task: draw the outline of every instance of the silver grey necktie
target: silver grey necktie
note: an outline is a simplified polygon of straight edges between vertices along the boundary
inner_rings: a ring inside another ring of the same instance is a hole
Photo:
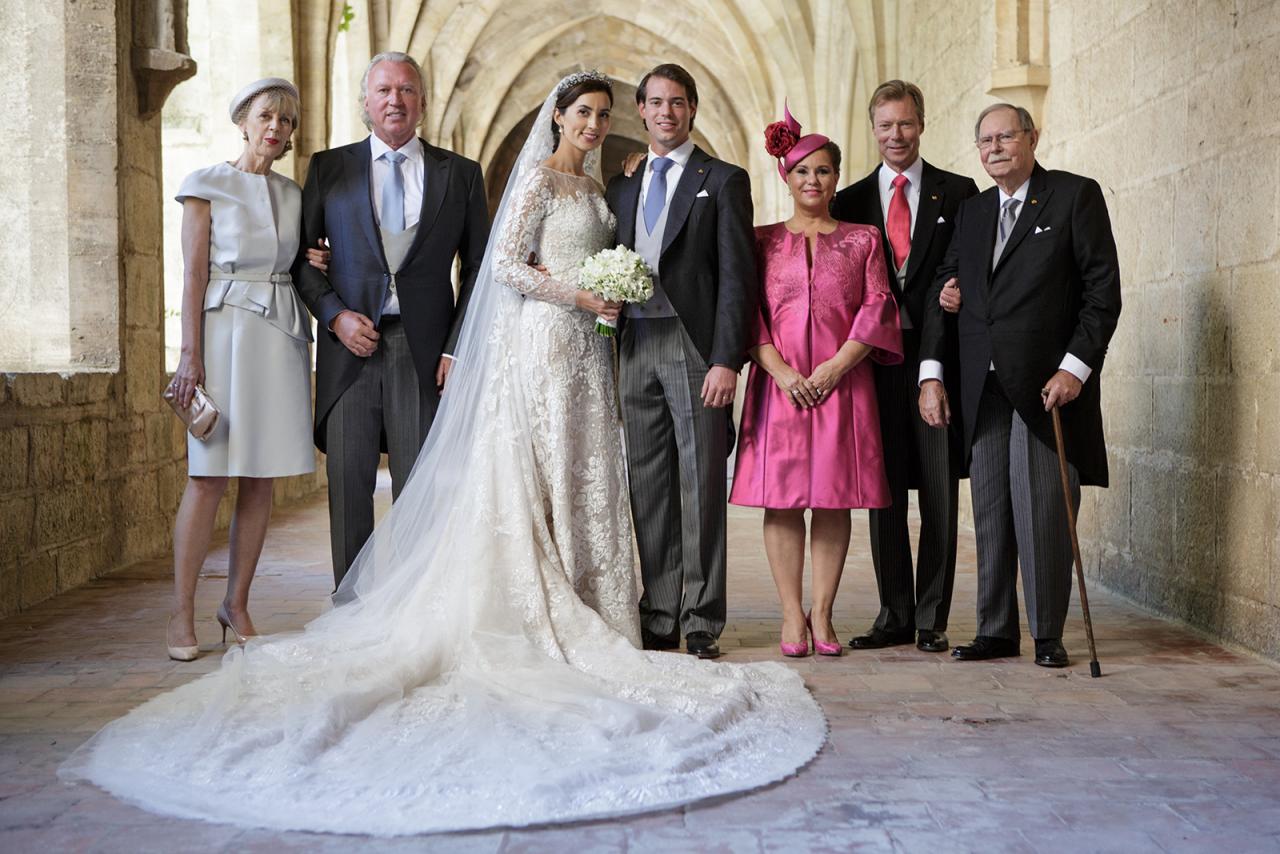
[[[1000,259],[1001,255],[1016,222],[1018,214],[1018,209],[1021,203],[1018,199],[1011,198],[1006,200],[1003,206],[998,228],[998,236],[993,257],[993,265]]]
[[[381,198],[381,227],[389,233],[399,233],[405,231],[404,199],[405,195],[404,178],[400,167],[406,156],[398,151],[388,151],[381,156],[390,164],[390,170],[382,189]]]

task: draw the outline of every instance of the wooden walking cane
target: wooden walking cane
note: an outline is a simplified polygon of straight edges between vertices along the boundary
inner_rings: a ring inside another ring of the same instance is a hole
[[[1102,675],[1096,651],[1080,550],[1077,533],[1075,512],[1073,508],[1061,421],[1058,405],[1051,409],[1063,494],[1071,540],[1081,604],[1090,654],[1090,672],[1092,678],[1098,678]]]

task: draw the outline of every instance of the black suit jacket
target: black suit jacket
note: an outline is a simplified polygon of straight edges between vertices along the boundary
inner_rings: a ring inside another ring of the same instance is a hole
[[[738,372],[745,362],[749,328],[757,310],[759,286],[754,251],[753,212],[748,174],[739,167],[714,158],[695,146],[670,202],[660,262],[661,284],[694,344],[709,365],[721,365]],[[605,196],[617,219],[617,242],[634,249],[637,211],[645,163],[630,178],[621,173],[610,180]]]
[[[368,140],[317,153],[311,159],[303,195],[302,240],[293,275],[302,298],[318,322],[316,370],[315,445],[325,451],[325,420],[334,403],[356,378],[366,361],[352,354],[327,327],[338,313],[349,308],[379,323],[390,275],[374,213],[370,178],[371,154]],[[489,225],[480,164],[423,142],[425,161],[423,201],[416,238],[395,278],[402,319],[421,388],[425,394],[436,395],[434,373],[442,354],[455,345],[467,302],[482,263]],[[307,264],[304,251],[322,237],[329,239],[332,256],[327,275]],[[454,257],[461,257],[461,282],[456,304],[451,279]]]
[[[905,290],[901,289],[890,263],[890,287],[899,305],[904,307],[914,327],[919,329],[923,326],[924,303],[934,281],[936,268],[943,258],[953,233],[955,216],[962,201],[979,193],[977,185],[971,178],[936,168],[925,161],[923,165],[919,204],[912,237]],[[885,219],[880,200],[879,173],[885,166],[879,165],[867,176],[837,193],[832,202],[832,216],[841,221],[875,226],[881,231],[886,259],[894,257],[885,229]]]
[[[1035,165],[1027,197],[998,263],[992,268],[999,209],[999,190],[994,187],[963,203],[951,245],[938,271],[927,305],[922,358],[939,358],[946,350],[945,324],[936,298],[946,278],[957,275],[963,299],[958,325],[966,454],[971,450],[978,405],[990,363],[994,361],[997,377],[1018,413],[1035,435],[1052,448],[1055,444],[1051,416],[1045,412],[1040,392],[1068,352],[1093,369],[1078,399],[1061,408],[1066,456],[1077,467],[1082,485],[1108,485],[1108,470],[1100,404],[1100,376],[1105,354],[1121,310],[1121,290],[1117,252],[1102,191],[1094,180],[1062,171],[1049,171]]]
[[[896,300],[905,311],[915,329],[921,332],[924,325],[925,303],[933,286],[936,273],[950,243],[958,210],[963,201],[978,194],[977,185],[971,178],[939,169],[923,161],[920,194],[912,237],[905,288],[900,286],[888,262],[890,286]],[[879,173],[885,167],[881,163],[868,175],[837,193],[832,202],[832,214],[837,220],[873,226],[881,230],[885,259],[894,257],[885,226],[885,217],[880,198]],[[943,317],[947,332],[943,374],[949,396],[955,406],[950,431],[953,473],[958,477],[964,474],[963,434],[959,409],[961,399],[958,343],[955,333],[956,318],[950,314]],[[918,361],[903,367],[914,374],[918,372]],[[911,486],[919,486],[914,477]]]

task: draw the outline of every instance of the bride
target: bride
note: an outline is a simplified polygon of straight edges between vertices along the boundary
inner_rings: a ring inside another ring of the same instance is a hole
[[[629,515],[608,342],[593,331],[595,316],[619,309],[575,287],[581,261],[613,243],[614,222],[596,179],[613,96],[606,77],[582,71],[562,79],[543,105],[506,188],[436,422],[407,484],[338,590],[340,604],[296,633],[259,638],[229,652],[218,671],[147,702],[95,735],[59,770],[157,813],[264,828],[392,835],[534,824],[627,815],[749,789],[785,778],[809,760],[825,742],[826,720],[796,673],[777,663],[713,664],[685,656],[637,650],[639,634]]]

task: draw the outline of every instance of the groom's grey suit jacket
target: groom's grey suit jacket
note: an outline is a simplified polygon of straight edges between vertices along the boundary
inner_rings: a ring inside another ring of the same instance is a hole
[[[745,362],[749,331],[756,315],[759,289],[752,229],[753,211],[748,174],[742,168],[717,159],[695,146],[668,206],[660,264],[662,287],[694,344],[709,366],[717,364],[738,372]],[[617,241],[630,248],[635,247],[636,217],[645,162],[630,178],[620,173],[610,181],[605,196],[617,219]]]

